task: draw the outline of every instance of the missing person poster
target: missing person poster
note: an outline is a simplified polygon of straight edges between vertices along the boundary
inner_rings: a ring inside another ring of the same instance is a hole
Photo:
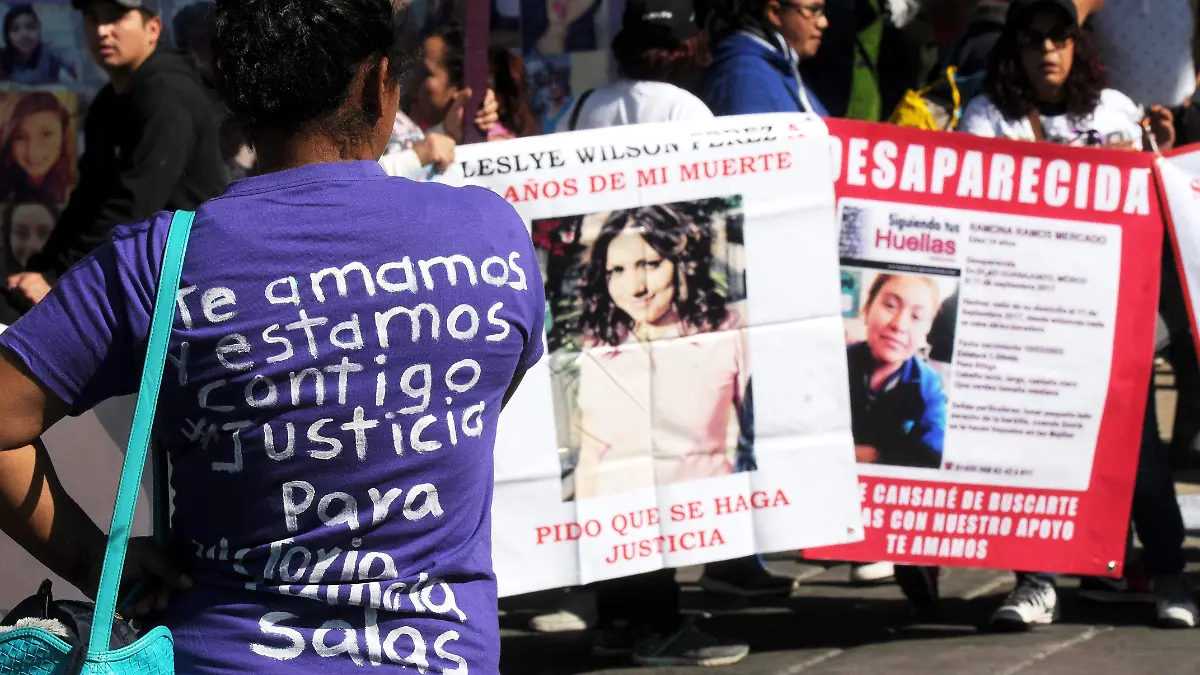
[[[448,182],[483,185],[506,197],[528,223],[546,280],[547,357],[531,372],[502,416],[497,442],[493,535],[495,568],[504,596],[765,552],[856,541],[861,538],[837,280],[837,240],[827,133],[820,120],[800,115],[769,115],[698,123],[628,127],[462,147]]]
[[[831,120],[836,180],[841,293],[852,422],[866,540],[854,546],[806,552],[809,557],[1112,575],[1121,569],[1141,431],[1151,375],[1162,220],[1149,154],[1079,149]]]

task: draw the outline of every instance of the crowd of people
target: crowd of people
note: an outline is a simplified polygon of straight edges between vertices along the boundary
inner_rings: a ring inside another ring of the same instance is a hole
[[[797,112],[886,122],[911,91],[950,78],[967,96],[958,105],[927,96],[922,105],[948,107],[938,128],[981,136],[1153,152],[1200,140],[1200,108],[1194,108],[1193,9],[1183,0],[1169,12],[1126,0],[909,0],[628,0],[611,48],[618,79],[558,101],[551,117],[535,113],[528,74],[519,54],[495,47],[488,52],[488,91],[479,110],[470,110],[464,29],[450,22],[419,31],[397,19],[390,0],[223,0],[193,4],[175,20],[176,51],[166,44],[159,0],[76,0],[91,56],[111,80],[90,105],[82,131],[84,153],[76,163],[69,111],[60,98],[47,93],[23,96],[4,129],[0,167],[4,249],[10,269],[0,323],[15,324],[0,340],[0,476],[32,477],[46,459],[34,440],[58,417],[137,388],[137,345],[145,336],[157,262],[168,222],[156,213],[200,209],[185,278],[222,280],[242,297],[292,273],[284,263],[311,258],[308,246],[345,247],[345,260],[377,257],[396,245],[436,255],[432,241],[486,254],[519,250],[534,259],[524,227],[503,201],[481,192],[453,192],[428,180],[451,165],[472,124],[487,142],[567,131],[755,113]],[[1122,580],[1085,580],[1085,590],[1153,593],[1163,627],[1195,627],[1198,612],[1184,575],[1184,529],[1172,482],[1172,464],[1192,460],[1200,429],[1200,377],[1183,297],[1165,241],[1161,314],[1172,340],[1167,350],[1181,390],[1171,447],[1160,440],[1153,398],[1147,401],[1130,536],[1136,531],[1145,553]],[[532,621],[534,631],[595,630],[595,650],[646,665],[721,665],[740,661],[750,648],[706,633],[681,612],[673,569],[564,590],[561,607]],[[498,646],[494,585],[488,562],[490,471],[478,470],[447,478],[474,487],[479,498],[459,506],[457,521],[418,531],[382,528],[397,564],[457,583],[458,601],[474,619],[458,636],[469,662],[496,673]],[[217,569],[189,570],[187,579],[154,548],[131,548],[129,566],[138,574],[165,579],[178,595],[162,620],[174,630],[181,672],[268,671],[241,658],[258,617],[271,603],[223,582]],[[94,588],[100,532],[78,509],[64,508],[59,518],[0,509],[3,530],[80,588]],[[242,520],[260,542],[294,535],[247,517],[255,498],[277,490],[279,476],[268,471],[239,484],[245,494],[216,509],[203,499],[207,478],[178,492],[175,523],[195,538],[233,536]],[[489,415],[496,415],[542,350],[544,304],[510,301],[512,336],[484,355]],[[6,14],[0,68],[14,83],[73,76],[77,67],[40,42],[37,13],[20,4]],[[992,619],[997,628],[1025,629],[1055,621],[1060,609],[1053,575],[1024,570]],[[699,584],[710,592],[748,597],[788,596],[796,582],[754,557],[708,565]],[[896,582],[919,610],[938,604],[938,569],[862,561],[851,572],[854,582]],[[665,208],[635,233],[624,215],[605,224],[606,245],[616,249],[632,237],[671,236],[673,212]],[[919,298],[932,323],[939,291],[881,275],[866,300],[869,318],[884,287]],[[867,369],[857,397],[884,395],[868,326],[867,339],[849,350]],[[165,413],[222,371],[201,359],[192,367],[197,380],[166,391]],[[859,461],[883,461],[868,424],[855,432]],[[428,473],[477,462],[440,455],[421,460]],[[198,330],[188,338],[195,354],[210,354],[219,335]],[[185,445],[168,445],[177,476],[196,460]],[[459,356],[436,344],[421,344],[427,363],[453,362]],[[345,479],[358,486],[403,482],[404,472]],[[289,598],[286,612],[311,613],[303,599]],[[27,504],[27,495],[6,493],[0,503]],[[485,307],[493,301],[485,288],[471,288]],[[588,334],[597,345],[625,337]],[[485,438],[473,456],[492,456]],[[529,270],[529,286],[542,288],[535,270]],[[312,527],[310,548],[325,543]],[[541,40],[565,39],[550,27]],[[718,321],[737,321],[731,308]]]

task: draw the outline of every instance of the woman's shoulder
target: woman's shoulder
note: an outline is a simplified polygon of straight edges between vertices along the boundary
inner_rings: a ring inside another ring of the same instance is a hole
[[[979,94],[970,100],[965,107],[959,127],[960,131],[973,135],[994,137],[1000,135],[1006,120],[1004,116],[987,94]]]
[[[1137,106],[1130,97],[1116,89],[1110,88],[1101,89],[1100,96],[1100,104],[1104,105],[1121,106],[1131,108],[1136,108]]]
[[[136,296],[144,303],[152,303],[174,213],[164,210],[143,221],[120,224],[113,229],[107,242],[92,251],[69,272],[107,284],[116,281],[126,290],[128,296]]]
[[[110,236],[110,242],[123,248],[131,245],[158,240],[165,242],[172,221],[175,213],[167,210],[151,215],[147,220],[120,224],[114,227]],[[200,219],[197,213],[196,221]]]
[[[658,82],[653,84],[661,85],[658,89],[656,95],[667,99],[670,104],[670,121],[689,121],[713,119],[714,115],[706,104],[698,97],[685,89],[669,83]]]
[[[504,197],[484,187],[467,185],[457,186],[436,182],[421,182],[398,178],[389,178],[388,182],[397,189],[402,191],[401,202],[421,204],[425,220],[454,225],[453,232],[462,237],[481,238],[486,237],[501,247],[517,246],[519,251],[532,247],[529,231],[523,220],[511,203]]]
[[[963,122],[970,118],[977,118],[998,119],[1003,117],[1002,114],[987,94],[978,94],[969,100],[963,110]]]
[[[1137,104],[1125,94],[1115,89],[1107,88],[1101,91],[1096,113],[1106,112],[1141,122],[1141,111]]]
[[[465,211],[471,212],[481,218],[480,224],[495,224],[502,221],[510,223],[514,221],[521,222],[520,217],[513,206],[504,197],[489,189],[478,186],[453,186],[435,182],[414,183],[407,181],[419,190],[428,192],[427,198],[437,200],[437,204],[453,204]]]
[[[389,177],[384,180],[383,187],[389,192],[398,193],[406,204],[413,207],[427,206],[449,217],[455,217],[470,214],[485,216],[516,216],[516,210],[504,197],[489,189],[475,185],[461,184],[461,174],[457,177],[449,177],[445,180],[417,181],[402,177]]]
[[[934,396],[944,396],[941,377],[923,356],[915,355],[909,359],[908,365],[910,375],[907,379],[918,383],[923,396],[927,399]]]

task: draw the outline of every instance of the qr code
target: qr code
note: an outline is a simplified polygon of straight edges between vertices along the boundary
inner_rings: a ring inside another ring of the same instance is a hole
[[[843,259],[863,259],[865,252],[865,231],[868,218],[868,211],[862,208],[847,205],[842,207],[842,215],[839,242],[839,257]]]

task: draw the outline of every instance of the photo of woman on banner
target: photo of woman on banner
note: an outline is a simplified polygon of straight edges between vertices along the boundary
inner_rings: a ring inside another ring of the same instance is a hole
[[[59,210],[55,204],[47,201],[33,201],[29,202],[12,202],[4,208],[1,228],[3,245],[7,253],[4,261],[6,274],[14,274],[23,271],[31,258],[44,247],[58,220]]]
[[[753,468],[752,416],[745,313],[728,301],[713,279],[714,255],[713,226],[689,215],[676,206],[650,206],[614,212],[606,218],[591,248],[579,286],[578,328],[583,352],[573,358],[578,365],[577,423],[580,443],[574,474],[574,499],[585,499],[671,483],[698,480]]]
[[[930,365],[923,353],[941,303],[939,286],[933,277],[880,273],[869,286],[862,312],[866,338],[847,347],[853,435],[857,459],[860,463],[929,468],[940,468],[945,434],[947,401],[941,378]]]
[[[43,23],[33,4],[19,3],[8,6],[2,23],[4,45],[0,55],[0,78],[22,85],[44,85],[78,81],[77,67],[71,60],[62,55],[58,49],[44,39]]]
[[[3,148],[0,152],[0,198],[22,201],[38,201],[47,199],[57,203],[64,203],[74,182],[75,168],[71,113],[57,94],[39,91],[21,94],[5,127]]]

